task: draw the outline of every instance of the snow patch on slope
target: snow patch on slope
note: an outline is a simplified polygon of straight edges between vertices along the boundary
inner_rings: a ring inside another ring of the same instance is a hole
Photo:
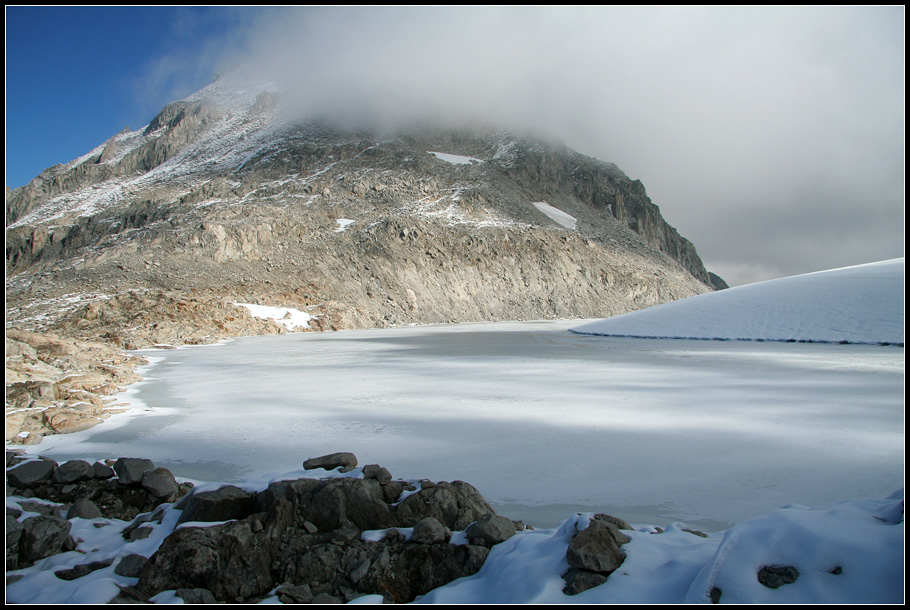
[[[566,228],[572,230],[576,230],[577,219],[574,217],[545,202],[531,202],[537,209],[556,222]]]

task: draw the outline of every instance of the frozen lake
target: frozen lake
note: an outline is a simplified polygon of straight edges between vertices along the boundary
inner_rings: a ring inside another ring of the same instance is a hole
[[[452,325],[245,338],[221,345],[144,351],[155,363],[142,371],[146,379],[124,395],[137,409],[86,432],[46,439],[28,451],[60,459],[72,457],[147,457],[184,479],[237,482],[300,469],[303,459],[336,451],[354,451],[362,464],[379,463],[401,479],[465,480],[476,486],[502,515],[550,528],[577,510],[610,512],[633,522],[665,524],[679,520],[712,532],[791,503],[815,506],[861,497],[883,498],[904,484],[904,349],[891,346],[615,338],[570,334],[577,321]]]

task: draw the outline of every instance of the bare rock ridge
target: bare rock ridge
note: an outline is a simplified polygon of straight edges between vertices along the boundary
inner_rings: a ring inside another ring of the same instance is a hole
[[[47,169],[26,186],[7,192],[6,266],[7,326],[130,347],[207,342],[241,334],[284,332],[280,325],[255,322],[232,303],[245,302],[301,309],[312,315],[312,329],[354,328],[419,323],[608,316],[712,290],[710,278],[693,246],[664,221],[639,180],[631,180],[614,165],[578,154],[563,146],[491,129],[411,130],[392,134],[341,128],[321,120],[287,121],[276,92],[232,89],[229,82],[217,81],[191,97],[168,105],[144,129],[123,131],[77,160]]]

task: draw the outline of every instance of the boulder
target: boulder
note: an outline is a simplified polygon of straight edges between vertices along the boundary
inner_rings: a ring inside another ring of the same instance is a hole
[[[563,592],[568,595],[576,595],[582,592],[605,583],[608,578],[603,574],[578,568],[569,568],[571,569],[562,576],[566,583]]]
[[[168,470],[164,468],[157,468],[153,470],[148,470],[143,473],[141,481],[142,487],[152,495],[157,498],[161,498],[166,499],[175,498],[179,491],[179,487],[173,474]]]
[[[57,463],[52,460],[43,459],[25,462],[8,471],[7,478],[9,485],[17,489],[26,489],[35,487],[51,479],[57,467]]]
[[[144,565],[148,561],[147,557],[137,554],[129,554],[122,558],[114,569],[115,574],[127,577],[138,578]]]
[[[422,488],[419,492],[410,495],[394,507],[396,516],[401,526],[414,526],[422,518],[432,516],[453,531],[462,531],[471,524],[487,514],[495,514],[494,510],[478,491],[471,485],[462,481],[440,482],[430,488]]]
[[[766,587],[774,589],[778,588],[786,584],[790,584],[796,581],[799,575],[799,571],[794,566],[762,566],[759,570],[757,576],[759,583]]]
[[[432,544],[443,543],[451,536],[451,532],[435,518],[431,517],[426,517],[418,522],[414,527],[410,540],[415,543]]]
[[[256,512],[257,504],[253,493],[245,491],[233,485],[227,485],[213,491],[197,492],[187,496],[176,506],[184,511],[177,523],[197,521],[204,522],[215,522],[233,519],[242,519]]]
[[[620,549],[620,545],[631,540],[614,526],[600,521],[592,520],[590,525],[575,536],[570,543],[567,550],[566,558],[570,566],[596,572],[607,573],[611,572],[620,566],[626,557]]]
[[[26,519],[21,522],[23,529],[19,543],[19,563],[20,567],[31,565],[37,560],[75,548],[75,544],[70,537],[71,523],[58,517],[46,515],[39,515]]]
[[[354,469],[357,465],[357,458],[353,453],[345,452],[339,452],[305,460],[302,467],[306,470],[311,470],[321,468],[327,470],[331,470],[340,467],[344,469]]]
[[[389,483],[392,481],[392,477],[389,471],[384,467],[375,464],[371,465],[367,465],[363,467],[363,474],[365,479],[375,479],[384,485]]]
[[[75,501],[66,514],[67,519],[79,518],[88,519],[93,519],[102,518],[102,514],[100,510],[94,502],[86,498],[80,498]]]
[[[58,466],[53,475],[52,479],[55,484],[67,484],[79,482],[94,478],[94,470],[91,464],[83,460],[70,460]]]
[[[466,537],[473,542],[478,541],[488,548],[503,541],[516,534],[515,524],[508,518],[490,513],[483,516],[465,530]]]
[[[109,479],[115,476],[113,468],[101,462],[95,462],[93,465],[93,477],[97,479],[103,479],[101,480]]]
[[[147,471],[155,469],[154,463],[151,460],[139,458],[120,458],[113,464],[113,469],[122,484],[127,485],[138,485],[142,483],[143,474]]]

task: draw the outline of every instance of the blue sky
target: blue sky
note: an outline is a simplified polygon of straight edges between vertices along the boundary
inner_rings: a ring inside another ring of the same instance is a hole
[[[489,124],[530,129],[557,137],[576,151],[616,164],[633,179],[640,179],[668,222],[695,245],[706,265],[733,285],[904,256],[905,7],[486,7],[6,7],[6,185],[20,187],[48,167],[83,155],[126,127],[141,129],[165,105],[207,85],[217,73],[241,63],[288,85],[308,111],[336,110],[392,120],[417,116],[447,120],[479,119]]]
[[[129,125],[134,130],[148,123],[164,105],[203,87],[215,76],[219,54],[213,55],[212,49],[231,39],[260,10],[197,7],[62,7],[19,6],[6,8],[6,185],[16,188],[25,184],[50,165],[71,161]],[[169,59],[182,64],[169,66]]]

